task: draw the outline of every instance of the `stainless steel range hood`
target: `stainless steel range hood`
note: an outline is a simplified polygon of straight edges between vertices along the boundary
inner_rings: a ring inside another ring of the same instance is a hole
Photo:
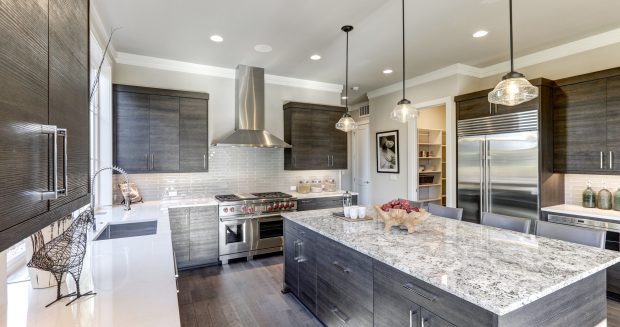
[[[264,79],[264,69],[262,68],[240,65],[236,68],[235,91],[235,131],[215,143],[216,146],[241,147],[282,148],[290,148],[291,146],[264,129],[265,118]]]

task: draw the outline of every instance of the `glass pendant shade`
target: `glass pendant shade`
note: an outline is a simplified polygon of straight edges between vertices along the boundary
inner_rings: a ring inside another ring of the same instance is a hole
[[[517,73],[517,76],[506,75],[502,81],[488,94],[488,101],[495,104],[510,106],[514,106],[529,101],[538,97],[538,88],[534,86],[526,79],[522,75]]]
[[[405,123],[418,117],[418,110],[412,105],[410,101],[406,99],[401,99],[398,103],[396,107],[392,111],[390,117],[394,120],[403,123]]]
[[[345,113],[342,117],[335,125],[336,129],[340,130],[344,132],[348,132],[357,129],[358,125],[351,116],[347,113]]]

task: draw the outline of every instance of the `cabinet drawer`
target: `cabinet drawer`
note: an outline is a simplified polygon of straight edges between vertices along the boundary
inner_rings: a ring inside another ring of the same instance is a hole
[[[335,208],[342,206],[342,196],[337,196],[333,197],[326,197],[314,198],[298,199],[298,211],[316,210],[320,209]],[[357,204],[357,195],[353,195],[352,200],[353,204]]]
[[[317,271],[318,277],[329,283],[334,289],[350,297],[366,309],[372,312],[373,304],[372,298],[373,290],[372,259],[369,257],[321,236],[317,237],[316,248],[321,249],[317,254]]]
[[[406,274],[375,260],[373,265],[375,289],[383,289],[387,292],[393,292],[433,312],[444,319],[458,326],[491,326],[493,322],[493,314],[477,306]],[[437,326],[445,326],[440,324]]]
[[[373,314],[371,310],[359,305],[358,299],[337,289],[332,285],[319,277],[317,280],[318,295],[317,308],[317,317],[327,326],[351,326],[360,327],[373,325]]]

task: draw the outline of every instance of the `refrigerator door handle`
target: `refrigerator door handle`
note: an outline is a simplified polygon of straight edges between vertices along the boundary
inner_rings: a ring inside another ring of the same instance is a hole
[[[491,188],[491,167],[490,142],[487,140],[485,143],[485,156],[486,160],[485,171],[486,175],[485,176],[485,187],[486,197],[485,195],[486,203],[486,212],[492,212]]]
[[[485,155],[484,151],[485,147],[484,145],[486,140],[482,139],[479,144],[480,152],[479,150],[480,156],[480,217],[477,218],[480,219],[482,218],[482,212],[484,212],[485,208],[485,176]]]

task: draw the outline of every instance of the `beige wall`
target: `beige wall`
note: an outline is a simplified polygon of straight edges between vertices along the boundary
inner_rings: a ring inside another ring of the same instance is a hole
[[[234,129],[234,104],[235,84],[233,79],[170,71],[120,64],[115,64],[113,72],[113,82],[117,84],[123,84],[181,90],[187,91],[206,92],[210,94],[209,107],[209,141],[212,143],[225,136]],[[276,85],[265,84],[265,128],[278,137],[283,138],[283,120],[282,107],[285,102],[294,101],[333,105],[340,105],[340,93],[330,92]]]

